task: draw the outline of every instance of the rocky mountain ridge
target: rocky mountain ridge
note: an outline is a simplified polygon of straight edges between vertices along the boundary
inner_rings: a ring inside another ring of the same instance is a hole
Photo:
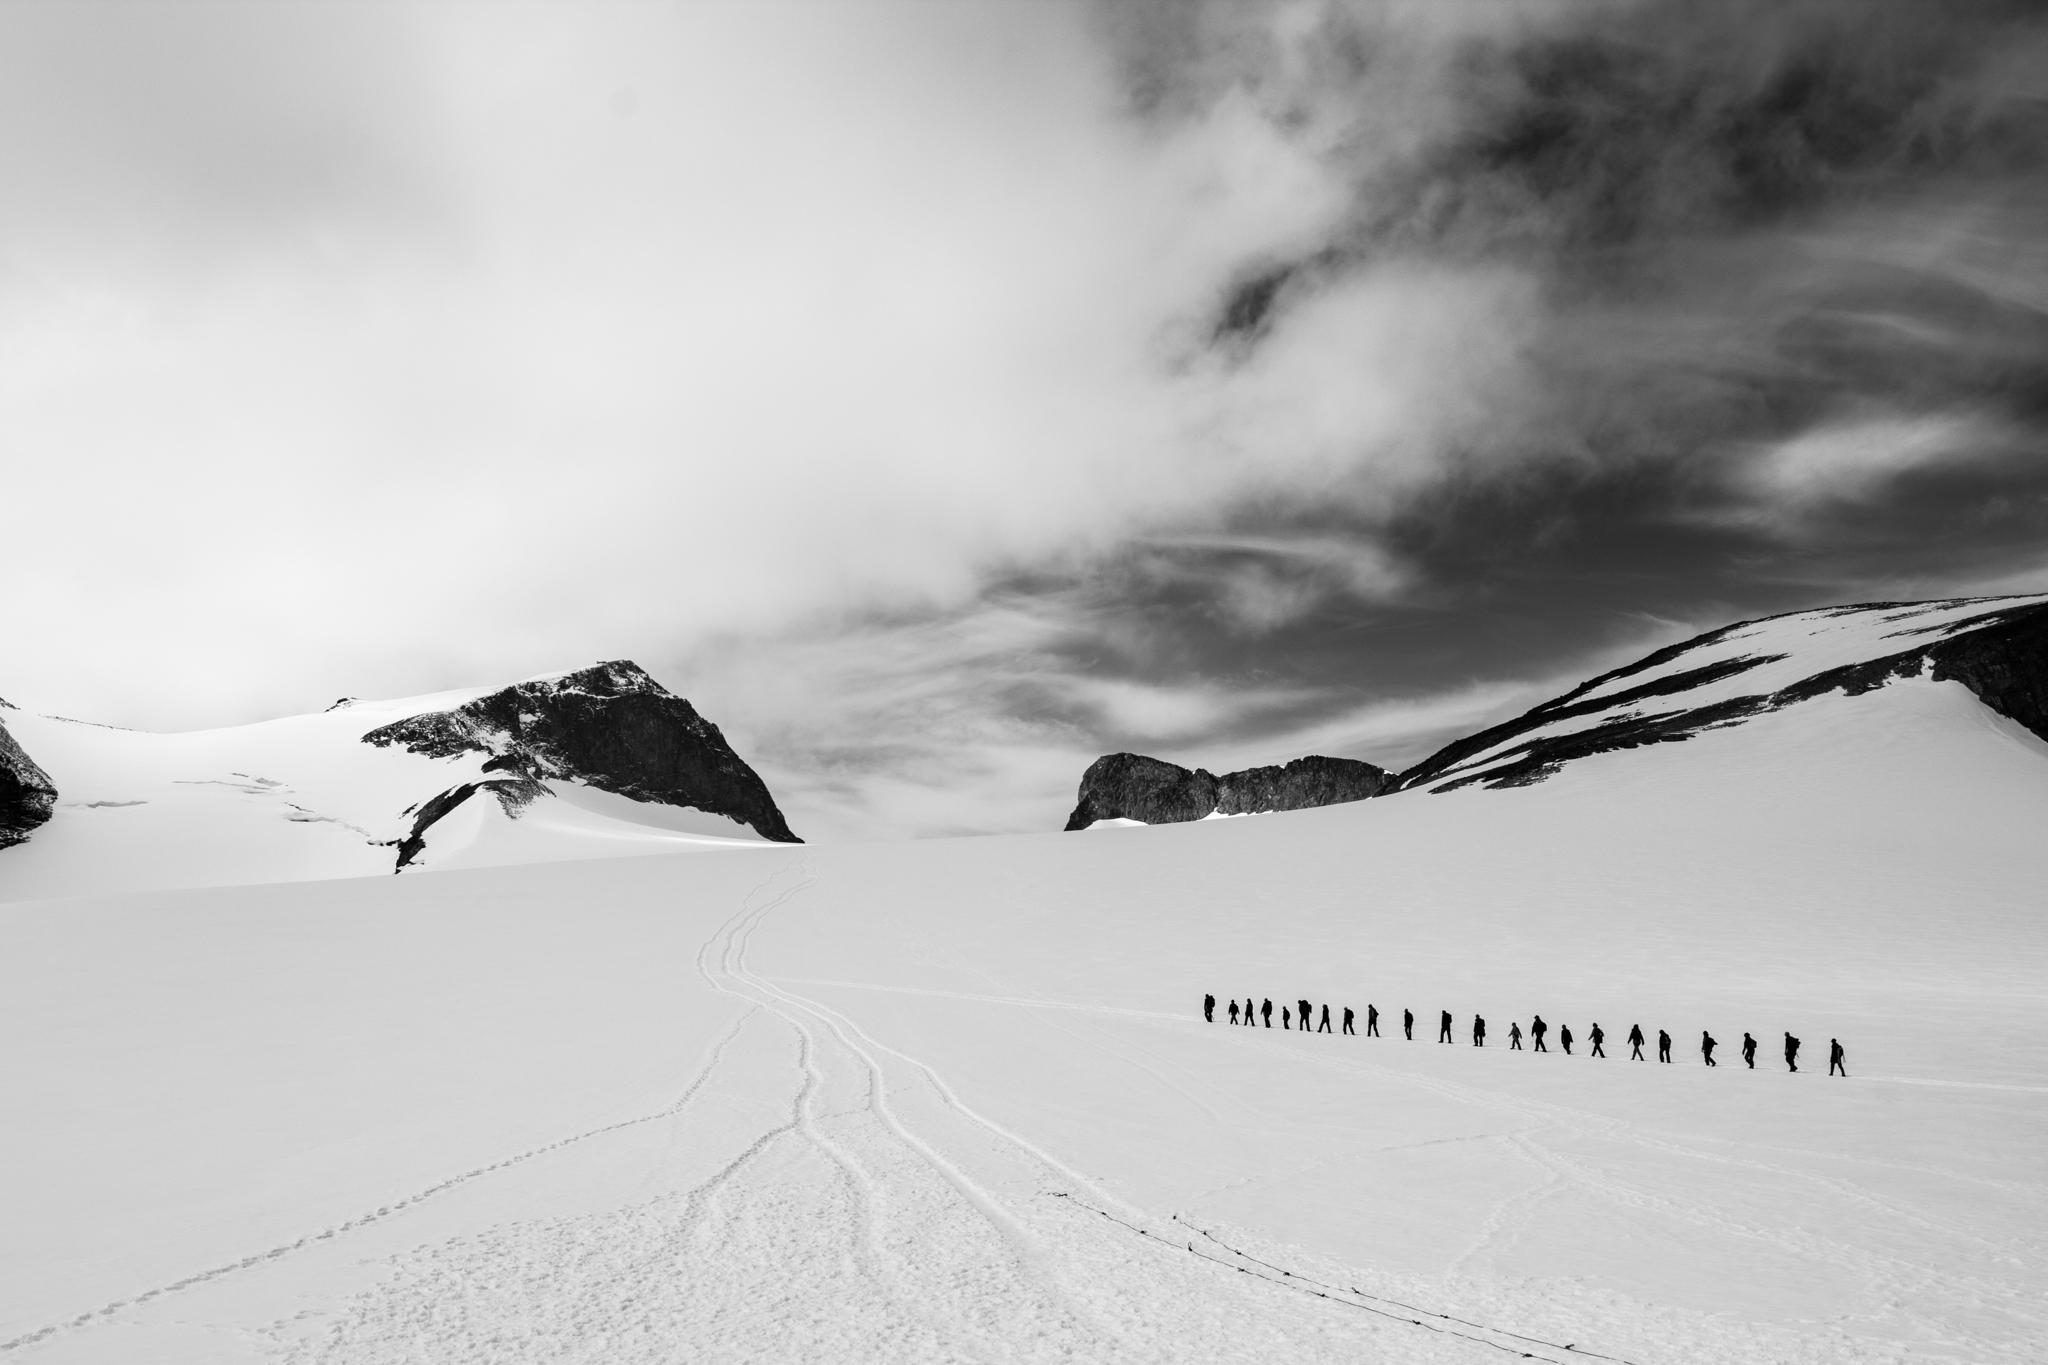
[[[1650,744],[1677,742],[1836,691],[1854,696],[1908,677],[1959,682],[1989,708],[2048,740],[2048,599],[1955,599],[1918,603],[1871,603],[1761,618],[1712,631],[1600,676],[1509,721],[1454,742],[1398,776],[1394,789],[1446,792],[1475,784],[1497,789],[1539,782],[1579,758]],[[1825,634],[1832,623],[1860,634],[1860,656],[1809,671],[1801,663],[1802,643]]]
[[[0,850],[21,843],[50,819],[58,793],[48,774],[32,760],[11,735],[4,720],[0,717]],[[0,699],[0,709],[13,709],[10,704]]]
[[[481,791],[490,791],[508,815],[516,816],[546,791],[545,779],[573,780],[641,802],[689,807],[734,819],[774,842],[799,843],[762,780],[732,749],[716,726],[630,661],[618,660],[509,686],[450,710],[422,713],[363,734],[362,743],[396,747],[437,759],[468,753],[488,754],[482,769],[506,773],[506,778],[454,786],[418,806],[412,831],[398,844],[401,869],[417,855],[429,827]]]
[[[1204,769],[1191,769],[1133,753],[1117,753],[1097,759],[1083,776],[1076,807],[1065,828],[1069,831],[1082,830],[1099,820],[1126,819],[1148,824],[1194,821],[1214,815],[1252,814],[1301,809],[1364,799],[1384,791],[1394,778],[1387,771],[1364,761],[1310,755],[1281,766],[1264,766],[1215,776]]]
[[[1270,790],[1283,794],[1257,809],[1297,809],[1421,789],[1442,793],[1472,786],[1507,788],[1541,782],[1576,760],[1646,745],[1678,742],[1835,692],[1854,696],[1909,677],[1960,683],[1989,709],[2048,741],[2048,596],[1871,603],[1809,610],[1735,623],[1660,650],[1587,682],[1514,718],[1450,743],[1398,775],[1359,763],[1384,780],[1283,780]],[[1099,758],[1084,774],[1069,831],[1112,817],[1168,824],[1230,812],[1223,789],[1242,773],[1223,778],[1125,752]],[[1298,764],[1343,764],[1354,760],[1310,759],[1249,773],[1293,773]]]

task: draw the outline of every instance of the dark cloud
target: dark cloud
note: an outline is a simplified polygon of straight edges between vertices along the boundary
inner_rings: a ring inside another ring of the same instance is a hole
[[[1248,97],[1347,182],[1350,206],[1326,235],[1288,259],[1248,260],[1210,306],[1212,345],[1247,365],[1289,321],[1365,272],[1511,270],[1531,280],[1538,302],[1515,381],[1490,394],[1492,412],[1398,498],[1360,512],[1342,499],[1238,509],[1210,539],[1138,547],[1093,568],[1084,589],[1146,649],[1075,651],[1075,666],[1154,679],[1189,674],[1250,689],[1284,682],[1301,703],[1245,716],[1214,743],[1274,742],[1364,698],[1424,697],[1473,680],[1543,676],[1661,634],[1820,602],[1955,588],[2041,567],[2048,526],[2048,34],[2037,6],[2012,4],[1665,3],[1425,8],[1388,3],[1298,7],[1195,4],[1111,6],[1134,114],[1166,126]],[[1384,582],[1349,580],[1289,546],[1350,544],[1400,569]]]

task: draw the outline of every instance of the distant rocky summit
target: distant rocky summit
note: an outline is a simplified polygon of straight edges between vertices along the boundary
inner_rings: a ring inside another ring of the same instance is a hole
[[[1390,773],[1364,761],[1318,756],[1303,757],[1282,766],[1264,766],[1216,776],[1203,769],[1191,770],[1147,756],[1121,752],[1100,757],[1083,773],[1077,805],[1066,826],[1067,831],[1083,830],[1099,820],[1126,819],[1152,824],[1196,821],[1213,814],[1232,815],[1294,810],[1366,799],[1385,791],[1394,780]]]
[[[58,794],[52,780],[23,750],[0,720],[0,849],[24,842],[33,831],[49,820]],[[0,701],[0,708],[12,709],[7,702]]]
[[[490,755],[483,767],[507,777],[450,789],[418,806],[411,834],[399,844],[401,868],[421,846],[427,828],[479,791],[488,789],[513,815],[533,800],[543,779],[570,779],[639,801],[694,808],[748,825],[769,841],[798,843],[761,778],[730,748],[718,728],[630,661],[610,661],[577,671],[512,685],[451,710],[419,714],[363,734],[363,742],[440,758],[471,752]]]

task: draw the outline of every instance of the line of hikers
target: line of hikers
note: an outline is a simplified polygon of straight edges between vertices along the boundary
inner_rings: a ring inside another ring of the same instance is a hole
[[[1333,1032],[1330,1005],[1322,1004],[1318,1015],[1307,999],[1300,999],[1290,1006],[1284,1001],[1279,1010],[1283,1029],[1325,1033]],[[1241,1008],[1235,998],[1228,1000],[1227,1022],[1234,1025],[1272,1027],[1274,1003],[1268,998],[1255,1010],[1253,1000],[1247,997]],[[1534,1052],[1549,1052],[1545,1041],[1551,1027],[1538,1015],[1533,1018],[1528,1035]],[[1803,1041],[1788,1032],[1784,1036],[1784,1058],[1790,1072],[1798,1072],[1797,1057]],[[1844,1050],[1837,1039],[1830,1039],[1830,1075],[1847,1076]],[[1605,1032],[1596,1021],[1587,1034],[1590,1056],[1604,1058]],[[1705,1067],[1718,1066],[1713,1053],[1720,1043],[1703,1029],[1699,1046]],[[1640,1025],[1633,1025],[1628,1035],[1632,1060],[1644,1060],[1643,1049],[1647,1041]],[[1754,1070],[1758,1042],[1746,1031],[1740,1050],[1745,1065]],[[1475,1015],[1471,1027],[1472,1046],[1484,1047],[1488,1029],[1484,1017]],[[1672,1038],[1661,1028],[1657,1034],[1658,1062],[1671,1063]],[[1438,1043],[1454,1043],[1452,1013],[1441,1011]],[[1380,1037],[1378,1008],[1367,1004],[1365,1036]],[[1346,1005],[1341,1012],[1341,1034],[1357,1036],[1354,1010]],[[1568,1024],[1558,1027],[1558,1041],[1563,1053],[1571,1056],[1574,1036]],[[1510,1023],[1509,1050],[1523,1050],[1524,1033],[1518,1021]],[[1415,1017],[1411,1009],[1402,1010],[1402,1035],[1412,1042]],[[1212,993],[1204,995],[1204,1021],[1215,1023],[1217,1002]]]

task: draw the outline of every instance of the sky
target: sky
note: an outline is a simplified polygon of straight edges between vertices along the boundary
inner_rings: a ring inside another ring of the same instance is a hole
[[[222,4],[18,0],[0,9],[0,503],[10,562],[0,619],[0,695],[20,706],[144,729],[189,730],[631,657],[721,725],[807,838],[921,837],[1059,827],[1093,756],[1128,749],[1218,771],[1323,752],[1396,766],[1647,650],[1741,618],[1834,603],[2048,588],[2048,28],[2030,6],[1554,0],[1120,0],[1116,3]]]

